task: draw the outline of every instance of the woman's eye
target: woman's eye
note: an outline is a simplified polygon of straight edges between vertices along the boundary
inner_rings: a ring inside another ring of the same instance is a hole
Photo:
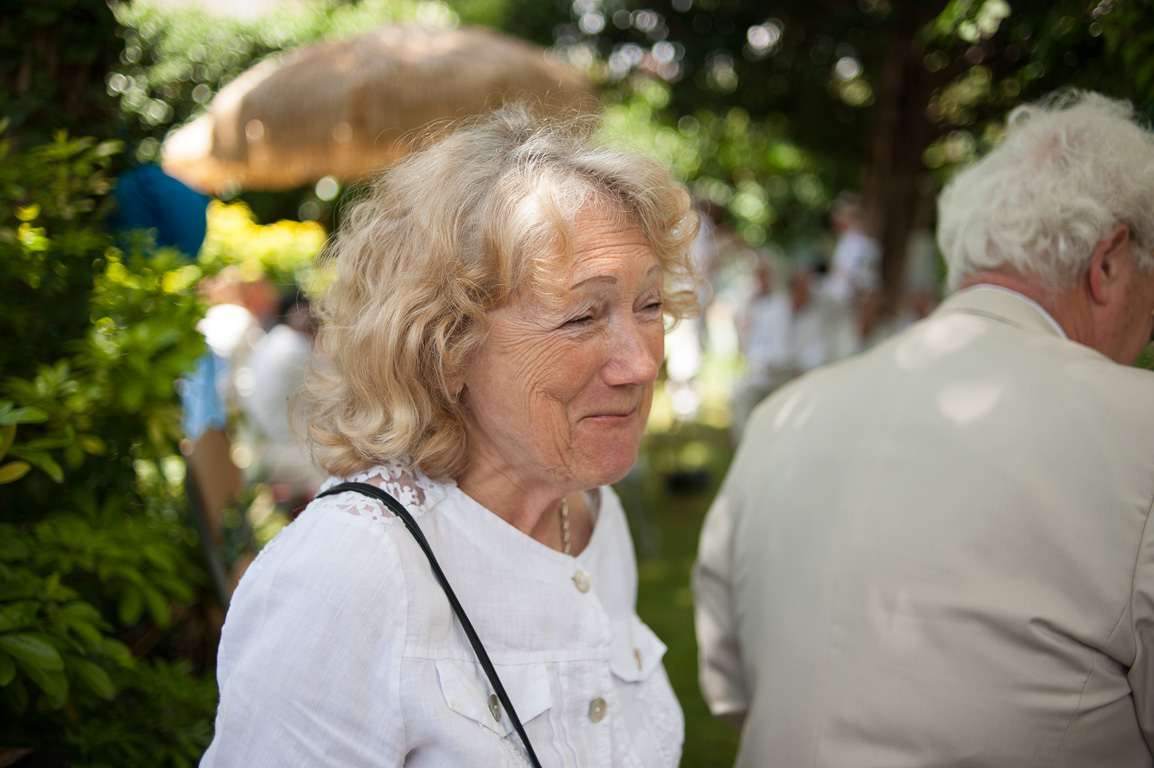
[[[663,307],[663,301],[660,299],[656,299],[648,302],[643,306],[643,310],[648,311],[660,311]]]
[[[586,325],[592,322],[594,318],[591,313],[587,313],[564,322],[566,326],[581,326]]]

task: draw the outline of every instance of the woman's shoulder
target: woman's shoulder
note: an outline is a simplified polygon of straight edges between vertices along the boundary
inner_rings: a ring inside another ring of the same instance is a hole
[[[417,520],[449,494],[453,483],[432,480],[418,467],[403,459],[394,459],[345,477],[331,477],[321,485],[317,498],[305,509],[306,513],[313,509],[334,510],[375,521],[393,522],[396,518],[379,500],[362,492],[350,490],[326,496],[320,495],[340,484],[365,484],[383,490],[401,504]]]
[[[410,536],[398,519],[377,499],[352,490],[316,498],[264,547],[246,573],[237,593],[255,587],[258,582],[301,582],[318,586],[323,594],[325,584],[344,583],[347,588],[395,583],[403,577],[400,559],[406,546],[397,542]],[[320,493],[340,483],[357,482],[381,488],[403,504],[415,519],[419,519],[446,494],[446,485],[428,479],[419,469],[405,467],[400,461],[390,465],[381,465],[344,478],[330,478],[320,487]]]
[[[246,572],[232,598],[223,629],[217,665],[221,697],[214,757],[227,765],[301,765],[300,749],[337,755],[350,746],[344,729],[352,725],[369,729],[381,744],[381,761],[392,765],[401,761],[386,750],[403,747],[404,726],[400,719],[399,678],[412,607],[421,605],[406,578],[407,532],[387,512],[362,503],[349,493],[317,498],[267,545]],[[378,483],[390,473],[364,473],[352,479]],[[301,738],[282,739],[286,727]]]

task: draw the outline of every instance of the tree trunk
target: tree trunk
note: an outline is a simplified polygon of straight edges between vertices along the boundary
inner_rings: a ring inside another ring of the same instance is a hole
[[[915,222],[921,177],[926,173],[922,157],[934,136],[934,128],[924,112],[932,94],[934,82],[923,64],[923,52],[917,38],[919,30],[937,13],[936,3],[927,3],[926,8],[908,11],[888,26],[882,85],[866,177],[864,193],[867,227],[880,242],[882,250],[881,272],[884,308],[893,310],[901,295],[910,234]]]

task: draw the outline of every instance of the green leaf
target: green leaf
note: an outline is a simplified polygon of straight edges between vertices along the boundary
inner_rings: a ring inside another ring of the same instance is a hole
[[[73,439],[69,436],[58,436],[42,438],[22,443],[17,449],[22,452],[35,451],[44,451],[62,448],[68,445]]]
[[[81,601],[75,601],[62,606],[56,614],[67,624],[71,624],[80,621],[87,623],[98,624],[102,622],[102,617],[100,613],[94,606],[89,603]]]
[[[59,671],[64,669],[63,661],[57,649],[40,635],[29,633],[0,634],[0,650],[6,651],[23,664],[51,671]]]
[[[150,543],[143,546],[141,550],[147,559],[160,570],[166,572],[173,572],[177,566],[173,560],[171,550],[156,543]]]
[[[29,700],[28,692],[22,681],[17,679],[12,681],[1,689],[10,708],[18,713],[22,713],[26,710]]]
[[[13,444],[17,428],[15,424],[11,424],[0,427],[0,459],[6,454]]]
[[[96,435],[88,434],[80,434],[78,437],[81,448],[87,453],[93,455],[100,456],[105,454],[107,449],[105,441]]]
[[[115,695],[116,691],[111,679],[105,670],[97,664],[91,661],[77,657],[68,657],[67,662],[68,666],[77,678],[94,693],[104,699],[112,699]]]
[[[40,604],[34,601],[21,601],[0,607],[0,632],[11,632],[15,630],[24,629],[35,624]]]
[[[50,705],[54,708],[60,708],[66,703],[69,688],[67,676],[63,669],[48,669],[32,664],[26,663],[20,660],[21,667],[30,679],[48,695]]]
[[[104,157],[116,154],[122,151],[123,147],[123,142],[115,140],[106,140],[97,145],[92,152],[98,157]]]
[[[21,459],[36,466],[44,471],[54,480],[59,483],[63,481],[63,470],[59,465],[48,453],[41,451],[25,451],[22,446],[19,446],[12,451],[13,456]]]
[[[70,632],[80,638],[87,648],[98,648],[104,638],[98,627],[104,623],[98,613],[93,620],[79,615],[70,615],[62,612],[53,617],[54,625],[60,634],[66,634]],[[87,604],[80,604],[90,608]]]
[[[140,588],[132,585],[124,587],[118,606],[118,612],[121,622],[127,626],[132,626],[139,622],[144,609],[144,596]]]
[[[126,410],[130,413],[135,413],[139,411],[143,402],[145,393],[145,384],[139,379],[132,379],[124,384],[121,390],[121,400]]]
[[[102,656],[124,667],[131,667],[135,664],[135,659],[132,655],[131,650],[123,643],[115,639],[106,637],[103,640],[99,649]]]
[[[22,423],[38,423],[46,421],[48,417],[47,413],[40,409],[35,407],[14,408],[11,402],[0,403],[0,425],[10,425]]]
[[[186,581],[187,575],[179,575],[168,573],[159,573],[152,576],[154,584],[173,599],[185,601],[193,601],[194,591],[190,583]]]
[[[0,524],[0,562],[11,562],[25,559],[30,556],[31,551],[14,526],[7,524]]]
[[[71,631],[76,635],[90,648],[98,647],[104,639],[104,637],[96,625],[91,624],[80,621],[73,621],[70,626]]]
[[[0,650],[0,687],[5,686],[11,683],[15,675],[16,666],[12,656]]]
[[[168,626],[170,619],[169,603],[163,594],[158,590],[151,586],[146,586],[142,589],[149,613],[156,624],[162,627]]]
[[[4,484],[13,482],[21,478],[31,469],[31,465],[27,462],[23,461],[15,461],[0,466],[0,484]]]

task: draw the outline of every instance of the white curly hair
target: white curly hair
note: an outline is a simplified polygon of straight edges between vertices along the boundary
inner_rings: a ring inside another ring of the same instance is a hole
[[[1086,272],[1096,246],[1119,224],[1128,226],[1139,270],[1148,274],[1154,266],[1150,250],[1154,245],[1154,137],[1128,102],[1110,99],[1100,94],[1069,89],[1057,92],[1040,102],[1017,107],[1009,114],[1004,140],[985,157],[959,174],[943,191],[938,202],[938,244],[948,266],[948,288],[955,291],[971,274],[1008,268],[1020,274],[1036,276],[1051,293],[1069,288]]]

